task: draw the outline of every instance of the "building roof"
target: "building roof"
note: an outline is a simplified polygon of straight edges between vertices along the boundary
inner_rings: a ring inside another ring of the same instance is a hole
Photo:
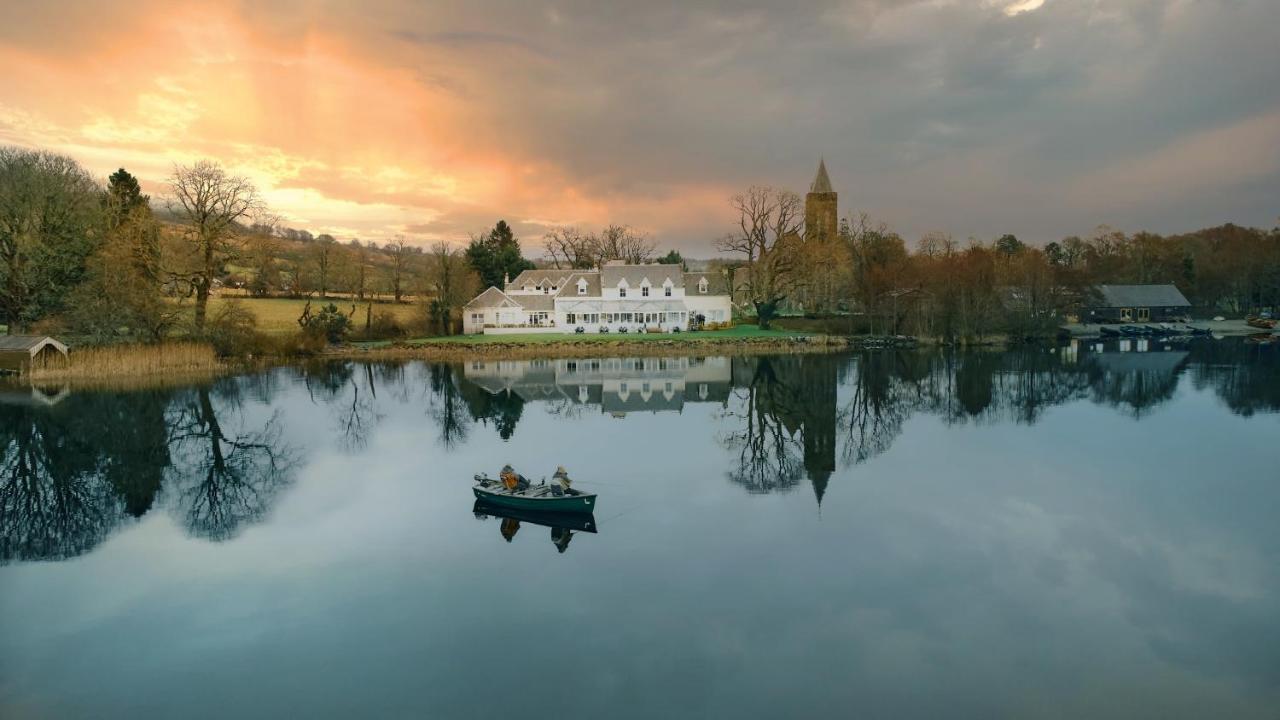
[[[52,345],[65,355],[68,346],[49,336],[19,335],[2,335],[0,339],[0,351],[19,351],[33,354],[41,349],[46,345]]]
[[[626,280],[628,287],[640,287],[646,278],[650,285],[657,287],[663,286],[668,279],[672,282],[673,287],[683,287],[684,279],[681,265],[659,264],[633,265],[607,265],[600,272],[600,282],[603,287],[616,287],[622,280]]]
[[[552,311],[554,308],[554,301],[556,296],[548,294],[544,295],[535,294],[533,295],[519,295],[512,298],[518,305],[526,310],[535,311]]]
[[[834,193],[833,189],[825,167],[824,159],[820,159],[820,163],[814,180],[810,187],[810,193]]]
[[[496,287],[489,287],[466,304],[463,308],[484,308],[507,307],[518,306],[519,304]]]
[[[726,274],[719,272],[690,272],[684,274],[685,279],[686,295],[693,296],[701,295],[697,291],[698,284],[702,278],[706,278],[708,282],[708,290],[707,295],[730,295]]]
[[[1178,289],[1172,284],[1164,285],[1098,285],[1098,292],[1102,297],[1101,307],[1189,307],[1190,304]]]
[[[580,280],[585,280],[587,287],[585,297],[593,297],[598,298],[602,295],[599,272],[593,271],[578,271],[566,278],[564,283],[558,291],[558,295],[563,298],[569,298],[578,296],[577,285]]]
[[[559,287],[569,276],[582,271],[570,269],[535,269],[531,270],[525,270],[507,284],[509,288],[522,288],[527,285],[536,286],[546,283]]]

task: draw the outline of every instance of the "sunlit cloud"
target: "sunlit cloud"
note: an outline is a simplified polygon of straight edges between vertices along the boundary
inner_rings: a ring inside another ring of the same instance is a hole
[[[1012,231],[1035,243],[1085,231],[1097,224],[1171,231],[1222,221],[1269,224],[1280,189],[1280,159],[1254,152],[1236,173],[1204,150],[1206,137],[1238,147],[1245,138],[1272,140],[1252,119],[1280,112],[1273,38],[1264,29],[1280,23],[1280,6],[1268,0],[1090,0],[823,0],[798,8],[784,2],[751,6],[667,3],[597,7],[374,2],[368,8],[285,0],[245,4],[82,1],[76,4],[14,3],[0,28],[0,142],[68,152],[101,178],[122,165],[139,176],[146,191],[160,198],[173,166],[211,157],[258,184],[278,215],[313,232],[384,241],[402,233],[421,245],[441,238],[458,243],[505,217],[533,252],[549,226],[628,224],[694,256],[712,255],[712,240],[734,226],[727,197],[754,183],[804,191],[819,157],[825,156],[846,214],[867,211],[911,237],[935,228],[984,238]],[[1135,195],[1127,166],[1199,181],[1149,182]]]

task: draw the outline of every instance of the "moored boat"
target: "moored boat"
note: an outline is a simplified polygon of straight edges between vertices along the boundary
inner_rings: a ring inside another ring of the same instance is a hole
[[[1246,318],[1245,322],[1248,325],[1256,328],[1270,330],[1275,328],[1277,324],[1277,320],[1272,318],[1267,318],[1256,316],[1251,316]]]
[[[476,475],[473,491],[476,498],[489,504],[500,507],[547,513],[593,513],[596,505],[596,494],[582,492],[569,488],[562,489],[558,486],[544,483],[536,485],[526,482],[514,489],[509,489],[501,482],[484,475]]]

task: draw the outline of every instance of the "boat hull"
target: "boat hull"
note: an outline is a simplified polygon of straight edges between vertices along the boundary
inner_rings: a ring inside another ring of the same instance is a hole
[[[503,492],[493,492],[477,486],[472,489],[477,500],[499,507],[546,513],[582,513],[591,514],[595,511],[596,494],[531,497]]]
[[[484,500],[477,499],[473,507],[473,513],[507,519],[511,519],[551,528],[566,529],[578,532],[596,533],[597,531],[593,515],[585,513],[540,512],[497,506]]]

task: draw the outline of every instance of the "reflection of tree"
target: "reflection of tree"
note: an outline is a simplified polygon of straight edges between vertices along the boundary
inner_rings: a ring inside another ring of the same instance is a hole
[[[812,361],[810,368],[817,368],[819,361],[832,358],[796,355],[778,358],[765,357],[735,358],[733,364],[736,402],[730,402],[723,415],[734,422],[735,428],[722,437],[723,445],[737,454],[736,467],[730,471],[730,479],[752,492],[770,492],[793,487],[799,482],[807,465],[811,466],[823,487],[830,472],[825,458],[818,456],[828,443],[823,430],[823,422],[814,415],[831,400],[831,415],[834,416],[834,364],[831,368],[830,387],[810,387],[805,381],[821,383],[824,377],[820,371],[805,368],[805,360]],[[829,443],[833,454],[834,439]]]
[[[1190,361],[1194,383],[1200,388],[1211,387],[1233,412],[1246,417],[1258,412],[1280,412],[1280,349],[1274,344],[1257,344],[1247,340],[1234,342],[1205,340],[1192,344]]]
[[[394,385],[404,386],[400,365],[363,363],[358,366],[354,363],[342,361],[333,361],[304,367],[304,376],[309,395],[313,401],[323,401],[331,408],[340,447],[347,452],[361,451],[367,444],[369,436],[381,417],[377,408],[377,379],[389,380]]]
[[[194,535],[213,540],[225,540],[234,536],[245,524],[261,519],[266,513],[280,488],[289,481],[293,465],[292,451],[281,444],[278,418],[274,415],[259,428],[248,430],[233,387],[224,383],[220,387],[232,390],[223,394],[229,401],[216,408],[210,388],[203,387],[189,391],[175,404],[170,416],[171,442],[175,460],[174,473],[176,508],[189,531]],[[228,431],[226,422],[237,424],[236,430]]]
[[[899,434],[906,416],[911,409],[912,395],[898,377],[897,371],[907,358],[904,354],[890,351],[871,351],[860,354],[856,360],[857,371],[852,380],[853,391],[849,401],[842,411],[840,420],[846,431],[846,438],[843,455],[846,462],[861,463],[886,451]]]
[[[510,440],[522,415],[525,402],[519,395],[509,390],[505,390],[492,394],[472,382],[461,382],[459,386],[465,403],[473,420],[488,425],[491,421],[503,440]]]
[[[439,440],[442,446],[449,450],[465,441],[471,420],[467,412],[467,405],[455,375],[455,367],[445,364],[433,364],[428,367],[428,377],[431,396],[428,405],[430,414],[436,422],[440,432]]]
[[[74,395],[54,407],[0,405],[0,561],[70,558],[87,551],[103,540],[127,515],[140,516],[150,508],[169,460],[163,414],[169,393],[155,391],[123,395],[96,393]]]
[[[123,517],[123,504],[98,469],[98,454],[93,445],[74,435],[65,421],[41,409],[4,407],[0,409],[0,528],[0,561],[64,559],[82,554],[101,542]]]

